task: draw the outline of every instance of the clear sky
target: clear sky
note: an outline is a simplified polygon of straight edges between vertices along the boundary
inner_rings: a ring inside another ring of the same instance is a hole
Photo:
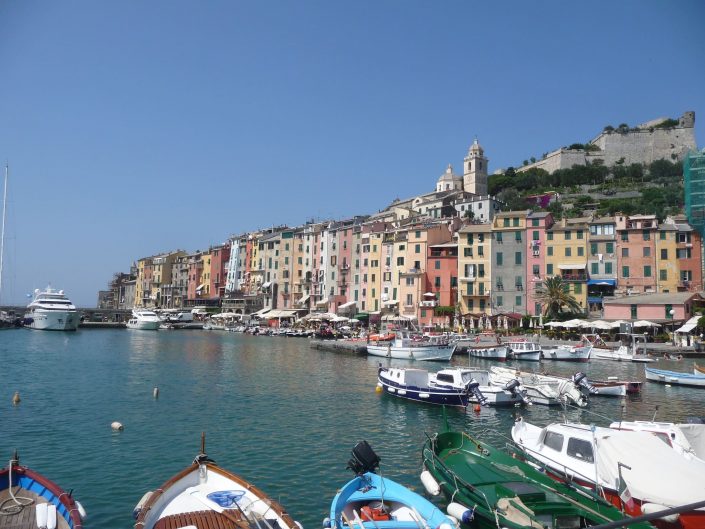
[[[591,140],[605,125],[636,124],[661,116],[677,118],[686,110],[695,110],[698,145],[703,146],[700,120],[705,120],[705,1],[502,2],[405,0],[387,1],[183,1],[177,0],[63,1],[3,0],[0,4],[0,160],[10,163],[9,197],[1,304],[27,304],[26,293],[49,284],[62,289],[81,307],[93,306],[115,272],[126,271],[137,258],[177,249],[192,251],[224,242],[229,235],[280,224],[297,225],[311,219],[337,219],[379,211],[393,200],[431,191],[450,162],[458,173],[473,138],[480,139],[493,171],[568,144]]]

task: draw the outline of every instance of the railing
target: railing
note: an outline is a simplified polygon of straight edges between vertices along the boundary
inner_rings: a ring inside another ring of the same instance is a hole
[[[586,281],[588,277],[584,274],[564,274],[560,277],[564,280],[569,281]]]

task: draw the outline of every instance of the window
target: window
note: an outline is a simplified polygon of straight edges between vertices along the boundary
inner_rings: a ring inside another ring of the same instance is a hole
[[[467,305],[469,313],[470,312],[472,312],[474,308],[474,300],[468,300]]]
[[[630,306],[630,317],[633,319],[637,319],[637,305],[633,304],[631,305]]]
[[[566,231],[564,234],[564,240],[570,240],[572,239],[572,235],[571,231]]]
[[[520,289],[523,287],[523,280],[522,276],[515,276],[515,286]]]
[[[622,233],[621,231],[621,240],[624,242],[628,242],[629,238],[629,235],[627,231],[623,231]]]
[[[501,296],[497,296],[496,301],[496,305],[499,307],[503,306],[503,297]]]
[[[484,253],[483,246],[478,246],[477,251],[478,249],[478,256],[484,256]]]
[[[478,295],[482,296],[485,292],[485,284],[484,282],[480,282],[478,285]]]
[[[532,274],[535,276],[539,276],[540,272],[540,266],[538,265],[533,265],[532,268]]]
[[[406,299],[406,305],[408,306],[412,306],[413,304],[413,294],[407,294]]]
[[[550,276],[551,275],[553,275],[553,264],[547,264],[546,267],[546,274]]]
[[[666,240],[666,232],[662,232],[658,235],[660,235],[660,240]]]
[[[464,249],[464,257],[472,257],[473,255],[472,249],[471,247],[467,247],[465,248]]]
[[[649,247],[643,247],[643,257],[650,257],[651,255],[651,248]]]
[[[544,441],[544,445],[553,450],[560,452],[562,451],[564,436],[560,434],[555,432],[547,431],[545,435]]]
[[[580,256],[584,256],[584,248],[582,246],[577,248],[577,255]]]
[[[420,270],[420,261],[414,261],[414,267],[416,270]]]
[[[417,253],[417,254],[421,252],[421,246],[420,244],[416,244],[415,247],[415,253]]]
[[[547,249],[547,256],[553,256],[553,248],[552,246],[548,246]]]
[[[421,231],[415,231],[415,236],[417,239],[421,237]]]
[[[612,274],[613,272],[613,263],[609,262],[606,262],[604,266],[604,271],[606,275]]]
[[[478,276],[481,278],[485,276],[485,273],[484,264],[479,264],[478,267]]]
[[[483,299],[479,301],[479,310],[482,312],[484,312],[486,303],[484,299]]]
[[[622,269],[622,277],[625,278],[629,278],[629,266],[623,266]]]
[[[474,287],[473,289],[474,283],[470,282],[467,283],[466,291],[467,295],[474,295]]]
[[[569,438],[567,446],[567,455],[576,459],[587,462],[592,463],[594,462],[593,450],[590,442],[585,440],[574,438]]]
[[[535,230],[536,231],[532,231],[532,240],[537,241],[539,240],[539,231]]]
[[[606,253],[611,254],[615,253],[614,252],[614,243],[612,242],[607,242],[606,245]]]
[[[547,232],[546,237],[547,235],[547,240],[552,241],[553,239],[553,233],[551,232]]]
[[[532,225],[533,227],[537,227],[541,224],[540,223],[539,219],[532,219]]]
[[[512,218],[512,224],[514,227],[518,227],[520,223],[519,222],[520,219],[518,218]]]
[[[595,275],[599,274],[599,263],[591,263],[591,275]]]
[[[667,281],[667,271],[666,269],[662,269],[660,270],[659,271],[659,277],[660,281]]]
[[[516,296],[515,301],[515,307],[520,307],[522,304],[522,296]]]
[[[502,243],[503,241],[503,235],[501,232],[497,232],[499,233],[496,233],[496,237],[495,238],[498,243]]]
[[[590,246],[590,255],[594,256],[595,255],[598,253],[598,247],[597,243],[591,243]]]
[[[479,233],[481,234],[478,234],[478,243],[483,243],[485,238],[483,233]]]
[[[577,229],[576,234],[577,239],[583,239],[583,230],[578,230]]]
[[[521,242],[522,240],[522,236],[520,231],[516,231],[518,232],[515,232],[515,239],[517,242]]]
[[[662,249],[660,252],[661,259],[663,260],[667,260],[668,258],[668,250],[666,249]]]
[[[436,260],[434,264],[434,268],[437,270],[441,268],[441,262],[438,260]]]
[[[510,225],[510,219],[508,218],[504,218],[503,221],[503,226],[505,227],[509,227]]]
[[[434,284],[436,288],[442,287],[441,286],[441,277],[437,276],[435,278],[435,282]]]
[[[650,240],[650,231],[648,230],[643,230],[642,234],[644,242]]]
[[[575,283],[574,286],[574,294],[582,294],[582,284],[580,283]]]
[[[570,247],[566,247],[565,250],[565,255],[566,257],[570,257],[572,254],[572,249]]]
[[[501,252],[497,252],[496,257],[496,264],[499,266],[503,265],[503,253]]]
[[[521,265],[522,263],[522,252],[515,252],[515,264],[517,265]]]
[[[473,243],[473,234],[469,233],[471,234],[467,234],[467,243],[468,245],[472,245]]]
[[[645,266],[644,267],[644,277],[651,277],[652,273],[651,266],[647,265]]]
[[[629,248],[622,248],[622,257],[629,257]]]

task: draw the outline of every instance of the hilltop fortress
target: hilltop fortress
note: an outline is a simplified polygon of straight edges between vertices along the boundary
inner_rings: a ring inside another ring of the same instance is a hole
[[[621,126],[616,128],[608,127],[595,138],[581,148],[561,148],[547,154],[540,160],[516,169],[517,173],[533,168],[541,168],[552,174],[556,170],[570,168],[574,165],[589,165],[600,159],[604,166],[638,164],[649,164],[655,160],[664,159],[671,161],[682,160],[688,152],[697,148],[694,134],[695,112],[687,111],[677,121],[666,118],[655,119],[632,128]]]

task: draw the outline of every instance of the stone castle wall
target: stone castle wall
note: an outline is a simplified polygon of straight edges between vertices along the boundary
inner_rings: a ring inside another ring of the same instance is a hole
[[[659,159],[665,159],[670,161],[683,160],[688,151],[697,149],[694,127],[694,113],[688,111],[680,118],[678,126],[666,129],[654,128],[653,124],[664,120],[658,120],[640,125],[640,129],[623,133],[615,131],[602,133],[590,142],[601,150],[588,152],[580,149],[570,149],[562,148],[550,153],[543,159],[531,164],[518,168],[516,172],[522,172],[532,168],[541,168],[551,173],[559,169],[570,168],[574,165],[585,165],[599,158],[607,166],[612,166],[618,162],[628,165],[633,163],[648,164]]]

